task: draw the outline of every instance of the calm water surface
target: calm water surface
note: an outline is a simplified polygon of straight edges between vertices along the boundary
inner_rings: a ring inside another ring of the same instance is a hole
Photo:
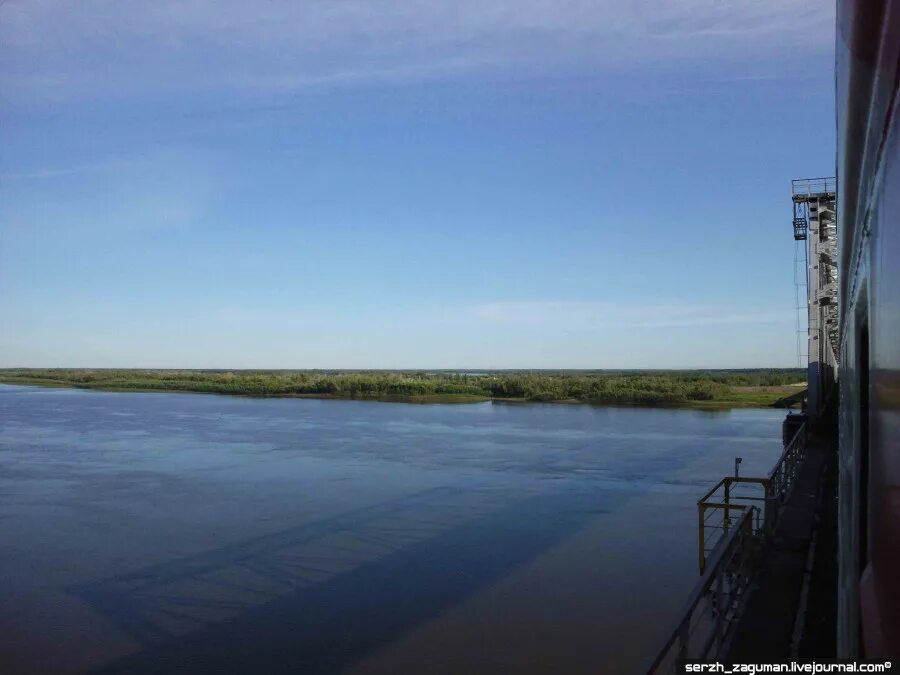
[[[636,671],[670,624],[696,576],[696,499],[743,456],[742,474],[764,474],[780,453],[780,411],[707,412],[556,405],[423,405],[294,399],[260,400],[188,394],[110,393],[0,385],[0,673],[237,673],[626,673]]]

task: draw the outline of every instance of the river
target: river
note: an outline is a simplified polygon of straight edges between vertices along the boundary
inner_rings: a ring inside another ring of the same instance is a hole
[[[763,475],[780,455],[780,410],[705,411],[548,404],[416,404],[296,399],[258,399],[192,394],[102,392],[0,385],[0,673],[88,672],[145,673],[629,673],[649,657],[697,578],[696,499],[743,457],[742,475]]]

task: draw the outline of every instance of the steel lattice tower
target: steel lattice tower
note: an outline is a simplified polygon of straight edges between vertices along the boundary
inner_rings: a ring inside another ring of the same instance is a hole
[[[794,239],[803,243],[806,256],[808,341],[808,411],[815,417],[821,415],[829,392],[835,380],[835,374],[838,363],[839,327],[836,210],[836,182],[834,178],[792,180],[793,228]]]

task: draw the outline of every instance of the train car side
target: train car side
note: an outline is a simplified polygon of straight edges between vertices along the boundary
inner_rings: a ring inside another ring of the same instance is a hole
[[[840,429],[838,651],[840,656],[897,656],[900,649],[900,268],[900,119],[900,88],[900,1],[839,0],[837,20],[837,56],[838,212],[841,324],[840,385]]]

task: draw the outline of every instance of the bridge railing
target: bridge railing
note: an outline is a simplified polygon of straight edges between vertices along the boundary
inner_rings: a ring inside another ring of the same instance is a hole
[[[730,635],[730,631],[743,609],[749,584],[755,571],[758,554],[766,538],[772,534],[783,506],[790,495],[806,455],[807,443],[807,429],[804,423],[785,447],[774,467],[765,478],[725,477],[698,501],[700,561],[701,578],[694,588],[675,626],[661,649],[646,671],[647,675],[677,672],[687,658],[708,659],[720,654]],[[735,493],[737,489],[752,491],[744,494]]]
[[[758,508],[751,506],[743,509],[710,557],[706,570],[692,591],[679,619],[667,637],[663,647],[645,671],[649,675],[680,672],[679,667],[688,659],[706,659],[718,653],[729,636],[731,627],[741,614],[755,565],[759,539],[754,532],[754,521],[758,516]]]
[[[822,177],[820,178],[800,179],[792,180],[792,196],[799,197],[822,194],[832,193],[836,192],[836,177]]]
[[[799,428],[772,469],[766,477],[725,477],[698,501],[698,557],[700,573],[705,571],[708,557],[729,530],[735,517],[756,502],[761,503],[762,511],[758,511],[754,523],[754,533],[769,536],[774,529],[784,503],[790,494],[806,454],[806,425],[802,424]]]
[[[805,422],[799,428],[785,448],[780,458],[768,475],[767,500],[766,505],[767,509],[766,520],[774,526],[783,504],[789,496],[792,490],[807,452],[807,426]]]
[[[707,560],[743,512],[755,506],[752,522],[753,534],[759,534],[765,525],[763,507],[766,501],[767,478],[747,478],[725,477],[697,502],[698,510],[698,524],[699,564],[700,574],[704,573],[707,566]]]

